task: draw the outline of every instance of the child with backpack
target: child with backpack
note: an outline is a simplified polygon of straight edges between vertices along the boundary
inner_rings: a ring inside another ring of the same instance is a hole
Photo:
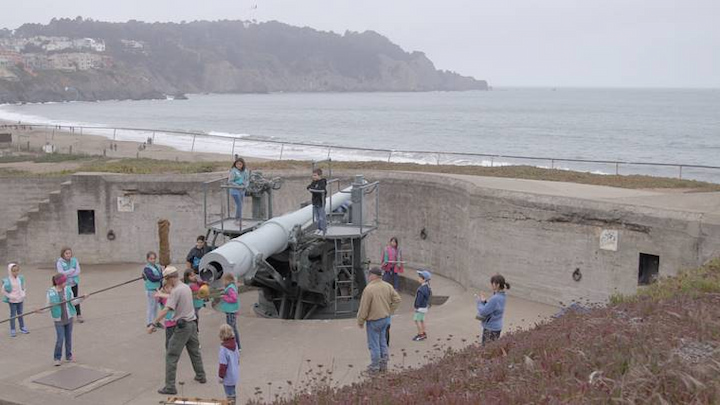
[[[241,351],[241,346],[239,340],[239,334],[237,328],[237,313],[240,307],[240,303],[234,275],[230,273],[224,273],[222,280],[224,286],[224,290],[220,298],[219,310],[226,314],[226,323],[231,326],[234,332],[238,350]]]

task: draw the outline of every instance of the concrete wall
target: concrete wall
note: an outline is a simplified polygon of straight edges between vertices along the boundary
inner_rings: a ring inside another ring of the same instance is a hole
[[[48,198],[50,192],[56,190],[60,190],[60,183],[67,180],[68,177],[38,177],[29,178],[15,177],[0,177],[0,205],[2,212],[0,216],[0,237],[3,236],[8,229],[14,227],[17,221],[29,211],[37,206],[40,201]]]
[[[501,272],[512,285],[511,293],[549,304],[568,303],[574,300],[602,301],[614,293],[632,293],[636,291],[640,252],[660,255],[660,276],[673,275],[679,269],[697,266],[718,252],[720,244],[720,220],[707,218],[699,214],[569,198],[520,193],[480,187],[467,181],[438,175],[379,172],[366,174],[369,180],[380,180],[380,228],[367,241],[368,256],[375,262],[379,261],[380,250],[391,236],[398,236],[410,267],[426,267],[472,288],[487,288],[490,276]],[[202,181],[218,178],[221,174],[149,176],[80,174],[72,177],[71,183],[52,195],[48,204],[29,216],[29,221],[12,233],[0,250],[8,257],[25,262],[53,264],[62,246],[70,245],[83,263],[142,262],[146,251],[158,249],[157,220],[165,218],[171,221],[171,250],[173,263],[182,263],[196,236],[204,233]],[[296,209],[310,197],[305,188],[309,181],[307,174],[268,172],[267,175],[281,175],[285,180],[283,187],[275,193],[274,209],[276,216]],[[77,213],[79,209],[95,209],[96,235],[78,235]],[[599,249],[599,234],[606,229],[619,231],[618,251]],[[118,196],[133,196],[135,212],[118,212],[117,201]],[[222,197],[216,194],[210,196],[210,213],[220,213]],[[583,279],[574,282],[571,274],[579,267]],[[342,173],[344,186],[348,184],[351,173]],[[117,238],[110,242],[106,235],[112,229]],[[371,204],[367,207],[369,221],[373,218]],[[425,228],[426,239],[420,237]]]

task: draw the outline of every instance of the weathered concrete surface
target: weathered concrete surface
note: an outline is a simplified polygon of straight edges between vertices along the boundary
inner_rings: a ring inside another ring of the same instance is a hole
[[[554,305],[576,301],[604,301],[613,293],[629,294],[636,292],[640,252],[660,256],[660,276],[675,275],[679,269],[697,266],[720,253],[720,193],[679,194],[553,182],[456,175],[380,171],[364,173],[369,180],[380,180],[380,229],[369,237],[368,256],[377,262],[382,247],[391,236],[399,236],[406,260],[415,267],[426,267],[468,286],[482,286],[495,273],[503,273],[513,285],[513,294]],[[63,245],[71,246],[82,263],[141,262],[146,251],[158,248],[157,221],[164,217],[171,221],[171,253],[173,262],[182,262],[196,235],[205,233],[202,221],[202,181],[223,177],[223,173],[197,175],[149,175],[78,174],[45,202],[0,243],[0,256],[27,263],[53,263]],[[296,209],[310,197],[304,187],[310,182],[306,173],[272,171],[267,176],[282,176],[286,182],[274,196],[274,213],[279,215]],[[77,209],[94,209],[96,213],[96,235],[77,235]],[[599,236],[605,230],[618,231],[618,251],[600,249]],[[117,197],[129,196],[135,200],[135,212],[118,212]],[[210,198],[210,214],[218,216],[225,203],[216,192]],[[353,173],[340,171],[341,185],[347,185]],[[579,268],[583,279],[575,282],[570,275]],[[366,218],[374,221],[374,211],[368,207]],[[117,238],[110,242],[106,236],[111,229]],[[426,239],[420,238],[424,228]]]
[[[680,195],[656,192],[540,181],[434,174],[372,172],[367,174],[369,178],[382,180],[381,203],[383,207],[380,230],[372,237],[378,247],[393,235],[400,236],[406,259],[416,266],[427,266],[465,285],[483,285],[494,273],[503,273],[513,286],[512,293],[533,300],[554,304],[576,301],[604,301],[613,293],[631,294],[637,290],[639,253],[660,255],[660,276],[674,275],[681,268],[696,267],[717,254],[720,241],[718,213],[708,200],[716,201],[718,193],[697,193],[683,202]],[[599,235],[605,229],[619,231],[618,251],[600,250]],[[570,275],[579,268],[584,276],[578,283]],[[420,238],[421,229],[426,229],[427,239]],[[677,203],[663,205],[664,198]]]
[[[74,324],[74,354],[78,364],[130,373],[130,375],[76,398],[67,395],[49,394],[44,390],[26,387],[23,382],[32,376],[53,369],[52,359],[55,331],[48,313],[27,316],[26,321],[31,333],[10,339],[7,323],[0,326],[0,400],[30,405],[41,404],[153,404],[164,398],[155,392],[164,382],[164,332],[147,335],[144,326],[145,301],[141,283],[137,282],[90,298],[83,303],[84,324]],[[272,393],[288,392],[288,380],[296,387],[311,366],[318,370],[317,364],[334,371],[333,377],[338,384],[347,384],[356,380],[369,362],[364,330],[360,330],[353,319],[333,321],[288,321],[256,318],[251,308],[256,299],[256,292],[241,293],[241,308],[238,324],[243,349],[240,360],[241,380],[238,393],[243,401],[253,396],[254,386],[263,389],[263,398],[268,398],[272,382]],[[474,319],[475,310],[472,291],[466,291],[458,284],[437,275],[432,281],[434,294],[451,296],[444,305],[432,307],[427,319],[429,339],[423,342],[410,341],[416,332],[412,319],[412,297],[404,294],[401,308],[393,319],[391,338],[391,366],[414,366],[427,361],[426,356],[439,352],[432,346],[438,343],[459,348],[477,339],[479,324]],[[224,321],[224,315],[207,308],[200,312],[200,333],[202,352],[208,383],[201,385],[193,381],[193,372],[186,354],[181,355],[177,381],[185,381],[184,392],[187,396],[222,397],[222,387],[217,382],[218,328]],[[85,266],[80,289],[85,293],[130,279],[140,274],[140,266],[133,264]],[[505,330],[533,325],[538,320],[556,312],[557,308],[512,297],[508,300]],[[42,306],[53,270],[26,266],[22,269],[28,280],[26,311]]]
[[[9,177],[2,177],[0,180],[0,207],[1,212],[0,219],[0,237],[4,236],[6,231],[14,226],[20,218],[27,214],[31,209],[36,208],[38,203],[42,200],[48,198],[50,192],[60,189],[60,183],[67,180],[69,177],[41,177],[31,178]]]

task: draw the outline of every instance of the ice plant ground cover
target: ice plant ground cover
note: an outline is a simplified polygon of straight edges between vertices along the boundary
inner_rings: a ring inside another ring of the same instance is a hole
[[[407,369],[401,366],[388,374],[366,378],[360,382],[340,387],[336,377],[344,371],[310,366],[299,384],[288,381],[286,387],[255,387],[255,398],[249,403],[302,404],[358,403],[379,404],[557,404],[600,403],[707,404],[720,403],[720,260],[715,260],[700,268],[686,271],[676,277],[664,279],[632,296],[615,296],[607,306],[597,306],[581,311],[569,311],[530,330],[507,334],[484,348],[475,343],[457,351],[446,348],[441,339],[434,345],[436,356],[429,356],[427,364],[417,369]],[[400,363],[404,353],[396,353],[393,362]]]

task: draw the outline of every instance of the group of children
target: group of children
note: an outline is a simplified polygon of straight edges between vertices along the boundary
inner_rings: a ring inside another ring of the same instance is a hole
[[[72,337],[73,323],[76,318],[79,323],[83,322],[80,310],[80,301],[87,297],[79,296],[80,268],[78,260],[73,256],[72,249],[64,246],[56,263],[57,274],[52,277],[51,282],[52,286],[46,292],[46,307],[32,312],[50,312],[56,331],[56,339],[53,356],[55,366],[61,365],[63,345],[65,348],[65,359],[69,362],[75,361],[72,351]],[[8,277],[2,280],[2,300],[10,305],[10,337],[17,338],[16,320],[21,334],[29,334],[24,321],[23,306],[27,292],[26,278],[20,272],[20,265],[16,263],[9,263],[7,267]]]
[[[221,278],[223,286],[222,292],[218,297],[217,309],[225,314],[227,322],[220,327],[219,336],[221,343],[219,351],[219,363],[218,378],[223,385],[227,399],[234,402],[236,395],[236,387],[239,377],[239,355],[241,348],[237,326],[237,313],[241,307],[235,277],[230,273],[225,273]],[[146,256],[147,262],[142,272],[145,285],[144,287],[147,297],[146,326],[151,326],[159,311],[163,310],[171,289],[168,283],[163,283],[163,269],[156,263],[158,255],[154,252],[148,252]],[[199,312],[211,298],[209,292],[209,286],[198,277],[196,265],[188,260],[189,264],[183,275],[183,283],[189,286],[192,292],[193,303],[199,332]],[[155,324],[155,328],[165,328],[165,345],[166,349],[175,329],[174,313],[170,309],[165,317],[162,325]],[[204,245],[204,237],[198,237],[198,243],[201,239]]]
[[[502,329],[505,305],[505,291],[510,288],[510,284],[506,282],[503,276],[498,274],[491,277],[490,284],[493,293],[492,297],[487,298],[482,294],[476,296],[477,320],[481,321],[482,329],[482,344],[498,339]],[[432,303],[432,291],[429,284],[432,274],[426,270],[417,270],[419,285],[417,289],[415,295],[413,320],[417,328],[417,335],[412,338],[413,341],[422,341],[427,339],[425,323],[426,315]],[[390,283],[395,289],[399,291],[400,276],[404,271],[404,262],[397,237],[392,237],[381,253],[381,268],[383,272],[383,281]],[[389,345],[389,328],[387,337]]]

